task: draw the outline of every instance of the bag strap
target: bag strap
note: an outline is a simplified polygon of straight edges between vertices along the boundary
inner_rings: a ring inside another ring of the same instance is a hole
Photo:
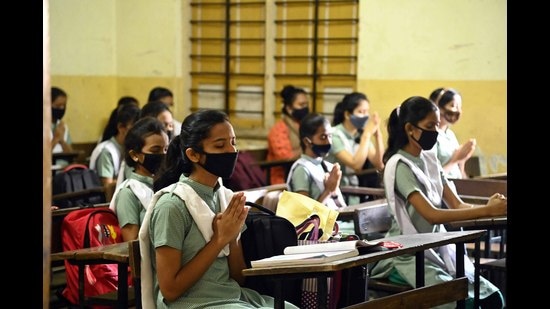
[[[317,214],[313,214],[305,220],[303,222],[296,226],[296,233],[298,237],[303,233],[305,229],[306,229],[311,225],[313,224],[313,227],[311,231],[311,236],[306,237],[310,240],[318,240],[319,238],[319,232],[320,218]]]
[[[63,172],[67,172],[74,169],[88,169],[88,166],[87,166],[83,164],[79,164],[75,163],[76,164],[71,164],[67,166],[63,169]]]
[[[258,204],[250,201],[246,201],[245,204],[246,205],[253,207],[263,212],[274,216],[275,215],[276,215],[273,211]]]

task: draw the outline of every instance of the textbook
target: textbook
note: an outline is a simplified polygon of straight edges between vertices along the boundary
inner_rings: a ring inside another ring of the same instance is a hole
[[[350,241],[330,242],[307,245],[289,246],[284,249],[284,254],[253,261],[251,261],[251,267],[268,267],[294,265],[306,265],[324,263],[330,262],[371,252],[377,251],[372,249],[377,248],[384,249],[383,242],[359,240]]]

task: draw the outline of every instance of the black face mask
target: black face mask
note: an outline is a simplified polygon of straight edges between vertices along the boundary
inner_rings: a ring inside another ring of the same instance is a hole
[[[315,144],[312,143],[311,148],[314,153],[319,157],[325,157],[329,152],[331,148],[331,144],[325,144],[321,145]]]
[[[216,153],[210,153],[202,152],[206,157],[204,165],[199,163],[204,169],[213,174],[219,177],[226,178],[230,178],[233,173],[237,160],[238,155],[238,151],[234,152]]]
[[[142,166],[153,175],[157,173],[160,167],[160,166],[166,155],[164,154],[152,154],[144,153],[144,159],[143,163],[141,163]]]
[[[293,118],[297,120],[299,123],[309,112],[309,107],[305,107],[305,108],[298,109],[294,109],[291,114]]]
[[[351,124],[352,123],[355,127],[356,128],[362,130],[367,121],[369,117],[369,116],[360,117],[352,114],[350,117]]]
[[[437,141],[438,133],[437,131],[426,130],[417,126],[413,124],[413,126],[414,126],[422,131],[420,138],[417,140],[411,135],[412,139],[416,141],[422,148],[424,150],[429,150],[433,148]]]
[[[65,112],[65,108],[61,109],[55,108],[51,108],[51,111],[52,121],[55,122],[63,118]]]
[[[170,141],[173,139],[174,135],[172,130],[168,130],[170,131],[167,131],[168,139]]]

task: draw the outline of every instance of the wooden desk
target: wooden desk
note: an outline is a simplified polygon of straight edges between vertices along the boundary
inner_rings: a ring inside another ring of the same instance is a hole
[[[84,153],[83,151],[74,151],[70,152],[66,152],[52,153],[52,162],[56,163],[56,160],[63,160],[68,162],[68,164],[69,164],[73,163],[78,156]]]
[[[116,244],[76,250],[60,252],[51,254],[51,261],[53,262],[66,260],[73,265],[78,265],[79,277],[79,305],[81,309],[92,303],[101,304],[106,304],[105,301],[87,299],[84,294],[84,282],[85,278],[84,271],[86,265],[103,264],[118,264],[118,271],[117,308],[129,308],[128,270],[129,262],[129,256],[128,243],[124,242]]]
[[[490,231],[496,232],[501,238],[499,242],[499,247],[498,258],[503,258],[505,255],[506,233],[507,225],[507,216],[500,216],[498,217],[481,218],[477,219],[456,221],[445,224],[446,228],[451,231],[461,230],[477,230],[484,229],[488,231],[485,237],[485,244],[483,250],[483,254],[485,258],[490,257],[491,247],[491,238],[493,235]]]
[[[275,308],[284,308],[283,287],[285,279],[302,278],[318,278],[318,298],[319,308],[327,308],[326,302],[328,291],[325,278],[333,276],[336,271],[346,270],[376,262],[380,260],[406,254],[415,254],[416,260],[416,282],[417,288],[424,286],[424,250],[452,243],[457,244],[456,248],[457,278],[464,277],[464,243],[474,241],[479,249],[479,238],[487,232],[481,230],[474,230],[470,231],[416,234],[395,236],[381,239],[382,240],[395,241],[402,244],[403,248],[372,253],[316,265],[286,266],[263,268],[249,268],[243,270],[243,276],[268,276],[275,280]],[[475,291],[474,308],[479,300],[479,257],[475,261]],[[458,302],[458,308],[464,308],[465,300]]]
[[[288,176],[290,169],[293,164],[297,159],[298,158],[292,158],[294,159],[272,160],[268,160],[256,162],[254,164],[259,166],[262,170],[265,170],[266,174],[266,184],[271,184],[270,178],[271,170],[272,167],[277,167],[279,166],[284,168],[285,170],[285,179],[287,175]]]
[[[456,188],[457,193],[461,196],[465,195],[474,196],[490,197],[495,193],[499,193],[507,195],[507,180],[488,179],[477,178],[473,179],[448,179],[453,182]]]
[[[380,199],[378,199],[354,205],[352,205],[339,209],[339,214],[337,218],[339,220],[347,221],[349,220],[353,220],[353,216],[355,209],[370,206],[377,206],[383,204],[387,204],[387,200],[384,198]]]
[[[503,180],[507,180],[507,172],[502,172],[504,173],[497,173],[485,175],[483,175],[472,177],[475,179],[488,179]]]
[[[475,229],[498,229],[507,228],[507,216],[501,216],[497,217],[482,218],[469,220],[454,221],[445,225],[452,229],[457,229],[461,228],[470,230]]]

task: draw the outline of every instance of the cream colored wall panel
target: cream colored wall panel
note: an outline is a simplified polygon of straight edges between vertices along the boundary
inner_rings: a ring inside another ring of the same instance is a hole
[[[111,0],[83,0],[79,1],[69,0],[51,0],[49,4],[50,12],[50,39],[51,75],[96,76],[107,76],[116,74],[116,61],[115,52],[116,48],[115,19],[115,8]]]
[[[182,76],[181,59],[182,55],[181,44],[182,29],[180,28],[181,22],[181,1],[172,0],[168,1],[132,0],[117,0],[115,5],[117,14],[116,34],[117,38],[117,75],[122,76],[167,77]]]
[[[362,46],[359,53],[361,74],[358,78],[420,80],[424,79],[441,80],[457,79],[462,80],[505,80],[507,75],[507,4],[505,0],[470,1],[440,0],[392,0],[361,0],[360,5],[360,38]]]

